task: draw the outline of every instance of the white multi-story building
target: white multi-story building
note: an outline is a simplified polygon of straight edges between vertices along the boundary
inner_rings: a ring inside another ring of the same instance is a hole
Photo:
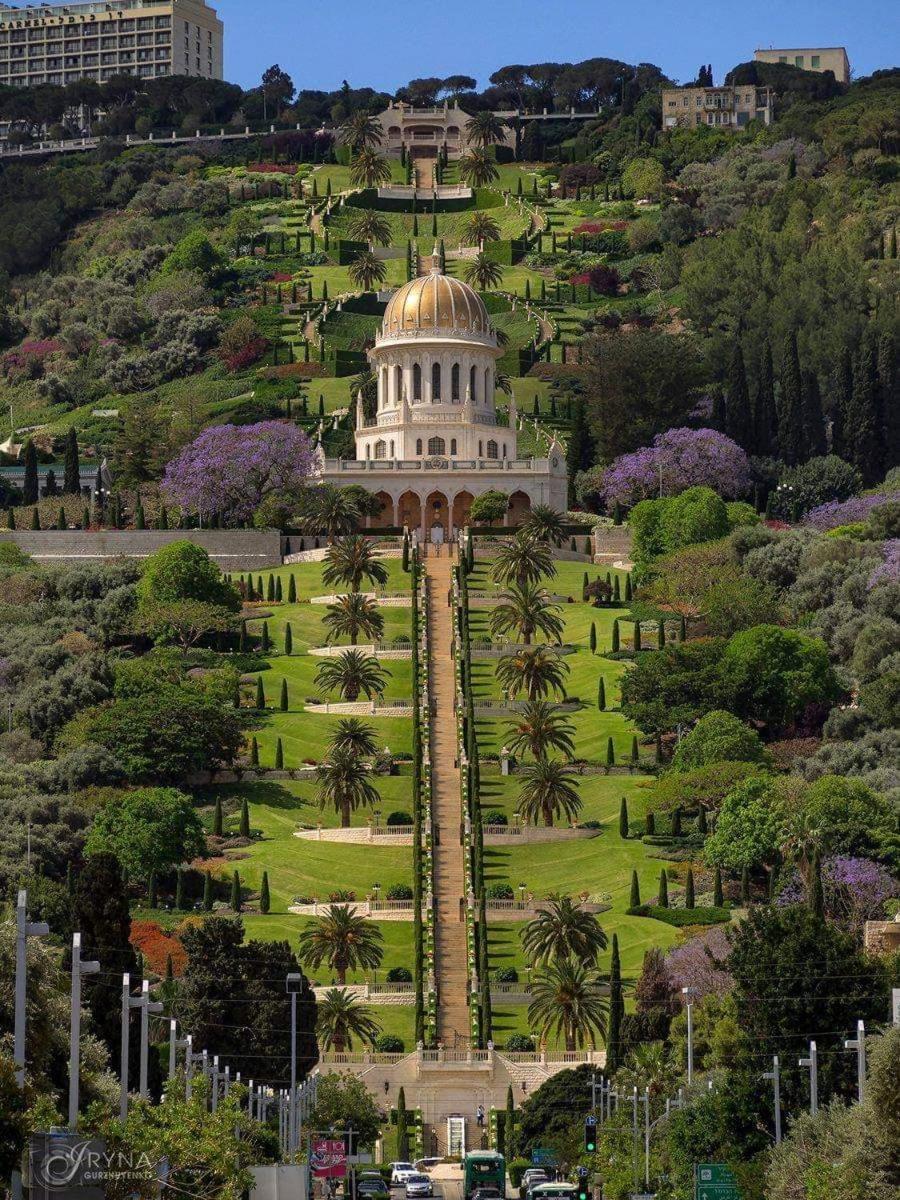
[[[361,398],[357,405],[354,460],[328,459],[322,462],[322,477],[339,487],[357,483],[378,496],[383,508],[374,525],[406,526],[433,542],[451,541],[466,524],[473,499],[491,489],[510,497],[506,524],[515,525],[535,504],[565,511],[567,495],[565,454],[557,440],[551,441],[546,458],[518,458],[516,401],[510,399],[507,421],[499,419],[495,405],[495,367],[502,353],[482,299],[463,281],[444,275],[436,265],[432,271],[405,284],[390,298],[380,332],[369,355],[377,381],[377,411],[374,420],[365,420]]]
[[[49,84],[64,85],[88,78],[101,83],[122,74],[143,78],[179,75],[215,79],[223,79],[223,23],[204,0],[117,0],[116,4],[91,1],[82,3],[18,6],[0,3],[0,84],[27,87]]]

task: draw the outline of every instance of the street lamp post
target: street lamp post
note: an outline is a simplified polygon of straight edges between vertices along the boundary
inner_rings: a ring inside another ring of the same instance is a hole
[[[150,985],[148,980],[143,979],[139,1004],[141,1012],[139,1084],[139,1092],[141,1099],[149,1099],[148,1074],[149,1042],[149,1015],[162,1013],[164,1008],[163,1003],[151,1001],[149,991]]]
[[[291,1052],[290,1075],[290,1095],[288,1141],[288,1150],[291,1154],[297,1150],[299,1141],[297,1124],[296,1101],[297,1047],[297,997],[302,992],[305,980],[303,974],[298,972],[292,972],[286,976],[286,990],[291,1000]]]
[[[694,1063],[693,1054],[693,1007],[691,996],[695,993],[696,989],[689,987],[682,987],[682,993],[686,999],[685,999],[687,1018],[687,1078],[688,1086],[692,1084]]]
[[[799,1058],[798,1063],[801,1067],[808,1067],[810,1072],[810,1112],[814,1117],[818,1111],[817,1048],[815,1040],[809,1042],[809,1056]]]
[[[81,961],[81,932],[74,932],[72,938],[71,988],[70,1005],[70,1049],[69,1072],[68,1124],[73,1133],[77,1128],[79,1104],[81,1002],[81,985],[83,976],[99,973],[100,965],[98,961]]]
[[[20,1088],[24,1088],[26,1060],[26,1009],[27,987],[27,941],[29,937],[43,937],[49,934],[49,925],[45,922],[29,922],[27,918],[27,893],[25,889],[18,891],[16,914],[16,953],[14,1019],[14,1066],[16,1082]]]
[[[772,1081],[773,1085],[775,1144],[780,1145],[782,1139],[780,1085],[780,1058],[776,1054],[773,1058],[773,1068],[771,1072],[764,1073],[763,1078]]]
[[[866,1077],[866,1063],[865,1030],[864,1021],[857,1020],[857,1034],[855,1038],[844,1040],[845,1049],[856,1050],[857,1056],[857,1071],[858,1099],[861,1104],[864,1098]]]

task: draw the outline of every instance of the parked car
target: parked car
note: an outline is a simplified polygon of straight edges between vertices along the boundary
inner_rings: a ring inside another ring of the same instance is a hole
[[[548,1182],[548,1177],[547,1172],[540,1168],[530,1168],[525,1170],[522,1176],[519,1191],[520,1197],[524,1200],[529,1190],[534,1184]]]
[[[403,1186],[409,1176],[417,1173],[416,1169],[411,1162],[403,1161],[396,1161],[391,1164],[391,1186]]]
[[[356,1190],[357,1196],[363,1197],[367,1200],[390,1200],[390,1189],[387,1183],[380,1176],[371,1174],[357,1179]]]
[[[406,1176],[405,1189],[407,1200],[413,1200],[413,1198],[426,1197],[432,1197],[434,1193],[432,1181],[428,1175],[419,1173]]]

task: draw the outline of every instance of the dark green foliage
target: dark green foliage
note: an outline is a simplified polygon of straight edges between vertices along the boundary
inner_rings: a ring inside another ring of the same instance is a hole
[[[239,835],[243,838],[250,838],[250,826],[249,807],[246,797],[242,798],[240,819],[239,826]]]
[[[290,622],[287,622],[285,626],[284,639],[284,654],[289,657],[292,653],[293,647],[293,641],[292,630]]]
[[[620,648],[620,637],[619,622],[617,618],[613,623],[611,641],[611,650],[615,653],[619,652]]]
[[[223,834],[223,811],[221,797],[217,795],[215,803],[213,826],[213,835],[221,838]]]
[[[726,426],[724,432],[748,452],[753,449],[753,421],[744,358],[740,342],[735,338],[725,383]]]
[[[289,709],[289,700],[287,679],[283,678],[281,683],[279,707],[282,712],[287,712]]]
[[[40,531],[41,527],[38,509],[36,507],[32,510],[31,529],[34,531]]]
[[[242,901],[241,884],[239,872],[236,870],[233,874],[230,905],[232,909],[235,913],[239,913],[242,909]]]
[[[277,740],[275,759],[275,770],[284,770],[284,756],[282,740],[280,736]]]
[[[816,851],[813,856],[810,872],[807,902],[811,914],[820,921],[824,919],[824,895],[820,854]]]
[[[637,907],[641,904],[639,878],[637,870],[632,870],[629,908],[633,908]]]
[[[589,640],[589,645],[592,654],[596,653],[597,645],[597,636],[595,623],[591,621]]]
[[[606,765],[609,767],[615,764],[615,751],[612,737],[611,736],[607,738],[606,759]]]
[[[802,384],[796,332],[791,332],[785,342],[781,367],[778,415],[778,446],[780,455],[788,464],[793,465],[804,460],[804,434]]]
[[[615,932],[612,939],[609,985],[610,989],[607,1040],[607,1056],[606,1069],[608,1074],[613,1074],[623,1061],[624,1049],[621,1043],[621,1031],[624,1014],[624,999],[618,938]]]
[[[176,886],[174,906],[176,910],[183,911],[185,907],[184,872],[179,868],[176,875]]]
[[[289,576],[288,591],[288,603],[292,604],[296,603],[297,599],[296,579],[293,573]]]
[[[721,908],[724,904],[723,889],[721,869],[716,866],[714,878],[713,901],[714,906]]]
[[[253,767],[259,767],[259,752],[257,739],[254,735],[251,739],[250,758],[250,765]]]
[[[640,621],[635,621],[634,626],[633,648],[636,653],[642,649],[641,642],[641,625]]]
[[[264,710],[266,707],[266,702],[265,691],[262,676],[258,676],[256,688],[256,703],[255,705],[258,710]]]
[[[22,505],[34,505],[39,500],[39,487],[37,451],[33,441],[30,439],[26,442],[23,454],[24,471],[22,495]]]
[[[148,886],[148,907],[154,909],[158,907],[158,894],[157,875],[154,869],[150,874]]]
[[[269,882],[267,871],[263,871],[260,893],[259,909],[262,914],[268,914],[271,906]]]
[[[751,891],[749,870],[746,866],[742,869],[741,880],[741,901],[744,906],[749,905],[751,898]]]
[[[633,735],[632,739],[631,758],[631,762],[633,766],[638,766],[640,756],[639,753],[639,747],[637,735]]]
[[[599,711],[605,711],[606,705],[605,682],[602,675],[599,680],[598,689],[598,699],[597,703]]]
[[[663,908],[669,908],[668,885],[668,877],[665,869],[663,868],[660,873],[658,892],[658,905]]]
[[[656,830],[655,827],[655,815],[653,811],[649,811],[646,815],[645,820],[645,833],[651,836],[655,835]]]
[[[702,805],[701,805],[699,810],[697,824],[697,832],[705,837],[708,832],[708,821],[706,808]]]
[[[213,910],[214,897],[213,892],[213,883],[211,873],[207,870],[204,874],[204,883],[202,905],[204,911],[209,912]]]
[[[671,830],[673,837],[682,837],[682,813],[680,808],[676,808],[673,814]]]
[[[688,909],[695,909],[695,887],[693,869],[689,867],[687,873],[685,891],[685,907]]]
[[[269,653],[271,647],[268,626],[268,622],[264,621],[262,626],[261,641],[260,647],[261,651],[264,655]]]
[[[619,833],[621,838],[627,839],[629,835],[629,821],[627,799],[624,795],[620,803],[619,826]]]

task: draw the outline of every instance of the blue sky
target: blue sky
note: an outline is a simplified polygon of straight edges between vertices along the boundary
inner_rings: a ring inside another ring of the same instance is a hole
[[[335,90],[345,77],[354,86],[370,85],[389,92],[416,76],[476,75],[483,86],[497,67],[515,62],[574,61],[598,55],[654,63],[681,82],[693,77],[700,62],[712,62],[716,81],[735,63],[751,59],[756,46],[846,45],[855,75],[862,75],[900,61],[896,0],[756,0],[746,5],[701,3],[678,6],[670,0],[391,0],[210,0],[226,23],[225,77],[246,87],[256,85],[263,70],[276,61],[291,74],[297,86]]]

